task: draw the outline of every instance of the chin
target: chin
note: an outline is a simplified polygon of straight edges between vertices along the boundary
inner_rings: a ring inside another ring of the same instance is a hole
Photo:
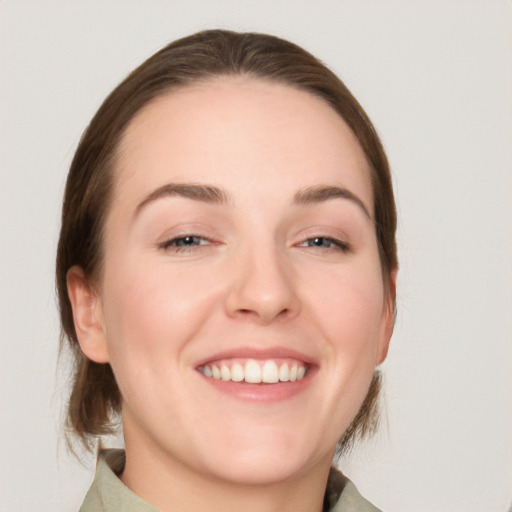
[[[298,460],[293,454],[284,455],[280,458],[276,457],[269,457],[265,455],[248,452],[242,456],[230,457],[223,461],[221,468],[215,467],[219,478],[239,485],[270,485],[296,478],[307,470],[302,460]]]
[[[326,464],[330,465],[334,451],[334,445],[332,450],[322,455],[315,451],[311,443],[307,443],[307,437],[301,436],[291,440],[289,432],[285,433],[268,432],[265,436],[247,432],[247,436],[237,436],[224,444],[220,443],[216,446],[229,447],[229,449],[209,450],[210,459],[206,463],[218,478],[240,485],[270,485],[299,477],[321,460],[325,460]]]

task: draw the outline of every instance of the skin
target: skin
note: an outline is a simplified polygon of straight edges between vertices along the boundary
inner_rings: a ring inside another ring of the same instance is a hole
[[[355,136],[336,112],[318,98],[288,86],[241,77],[218,79],[169,93],[154,101],[132,121],[121,143],[117,164],[115,192],[105,226],[104,265],[99,283],[88,284],[80,268],[71,268],[67,282],[82,351],[92,360],[111,364],[122,394],[127,461],[122,480],[129,488],[164,512],[172,510],[194,511],[219,506],[224,510],[320,510],[328,472],[337,440],[360,408],[375,369],[386,357],[393,324],[393,292],[385,295],[373,222],[373,202],[368,165]],[[223,350],[242,356],[249,350],[265,350],[272,355],[276,350],[293,350],[309,362],[310,372],[299,392],[281,399],[257,390],[242,396],[218,390],[197,368]],[[174,186],[189,183],[220,188],[224,202],[180,196]],[[320,187],[339,187],[354,196],[299,202],[296,195]],[[172,193],[162,192],[161,187],[174,183]]]

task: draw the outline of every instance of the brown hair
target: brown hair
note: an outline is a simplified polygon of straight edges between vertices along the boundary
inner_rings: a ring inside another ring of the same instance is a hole
[[[72,310],[67,291],[67,272],[74,265],[79,265],[91,283],[100,276],[102,262],[102,231],[112,192],[116,151],[129,123],[144,106],[164,93],[195,82],[226,75],[244,75],[286,84],[306,91],[326,101],[345,121],[355,134],[370,164],[374,203],[375,226],[384,283],[387,291],[392,270],[397,267],[396,240],[396,213],[388,161],[378,136],[368,116],[341,80],[316,58],[298,46],[273,36],[251,33],[239,33],[221,30],[209,30],[177,40],[160,50],[137,68],[106,98],[81,138],[68,174],[62,210],[62,224],[57,252],[56,277],[62,327],[61,348],[67,338],[74,360],[74,374],[66,421],[71,431],[79,436],[86,447],[91,448],[97,436],[112,432],[121,407],[121,396],[110,365],[92,362],[81,352],[74,327]],[[340,442],[343,448],[359,435],[373,429],[376,416],[374,412],[381,377],[376,372],[366,399],[360,412]]]

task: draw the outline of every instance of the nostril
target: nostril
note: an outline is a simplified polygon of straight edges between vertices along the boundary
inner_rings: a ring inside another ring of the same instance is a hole
[[[250,315],[256,315],[260,316],[256,310],[254,310],[246,308],[239,308],[237,311],[238,314],[243,316]],[[286,316],[290,311],[290,309],[286,308],[285,308],[280,311],[274,316]]]
[[[226,311],[228,315],[239,320],[254,321],[265,324],[277,319],[284,320],[294,316],[300,311],[300,301],[295,292],[294,283],[284,279],[282,275],[262,275],[262,271],[256,273],[253,271],[245,273],[229,287],[225,300]]]

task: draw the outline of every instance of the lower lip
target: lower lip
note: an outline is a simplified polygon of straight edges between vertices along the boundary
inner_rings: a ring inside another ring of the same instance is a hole
[[[291,398],[305,390],[310,384],[315,373],[313,369],[310,369],[307,375],[302,380],[291,382],[282,382],[271,384],[254,384],[242,382],[225,381],[218,379],[204,377],[199,371],[200,377],[217,390],[236,399],[251,402],[261,402],[266,403],[283,401]]]

